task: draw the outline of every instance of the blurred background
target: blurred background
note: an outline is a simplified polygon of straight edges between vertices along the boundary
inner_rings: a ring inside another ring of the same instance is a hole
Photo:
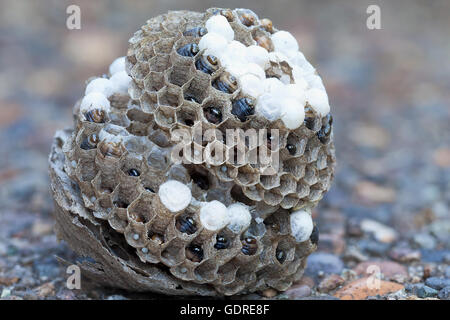
[[[0,204],[0,292],[3,298],[56,298],[67,299],[116,296],[116,293],[97,289],[86,292],[74,292],[64,288],[65,275],[53,256],[71,256],[70,250],[63,244],[58,244],[52,231],[52,202],[48,188],[47,158],[55,131],[72,125],[71,108],[84,92],[85,82],[89,77],[103,74],[115,58],[126,54],[128,38],[149,18],[176,9],[204,10],[211,6],[248,7],[261,17],[269,17],[277,28],[292,32],[299,42],[300,48],[322,77],[328,92],[334,118],[334,132],[338,163],[334,185],[314,214],[321,233],[319,251],[310,258],[306,281],[297,286],[309,286],[311,295],[331,295],[327,289],[319,289],[327,274],[337,274],[347,282],[361,275],[359,265],[371,262],[381,264],[387,261],[399,265],[390,279],[405,286],[406,294],[417,294],[417,287],[424,288],[428,277],[442,277],[450,282],[450,150],[450,40],[450,2],[445,0],[427,1],[371,1],[241,0],[237,1],[177,0],[146,1],[140,0],[44,0],[38,1],[0,0]],[[81,7],[81,30],[68,30],[66,9],[71,3]],[[366,25],[368,5],[377,4],[381,10],[381,30],[369,30]],[[443,296],[432,285],[432,297]],[[349,269],[352,277],[344,275]],[[291,293],[289,297],[302,298]]]

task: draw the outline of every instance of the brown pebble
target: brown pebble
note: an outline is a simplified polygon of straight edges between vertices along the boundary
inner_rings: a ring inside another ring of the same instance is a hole
[[[318,286],[318,291],[321,292],[326,293],[335,289],[344,283],[345,281],[343,278],[336,274],[331,274],[323,279]]]
[[[378,280],[378,286],[377,283],[377,279],[365,278],[358,279],[346,285],[342,288],[337,291],[334,296],[342,300],[361,300],[365,299],[370,296],[383,295],[394,292],[396,292],[404,288],[404,286],[400,284],[392,282],[382,280]]]
[[[261,295],[267,298],[271,298],[275,297],[278,293],[275,289],[271,288],[270,288],[263,290],[261,293]]]
[[[408,276],[407,269],[403,266],[395,262],[386,260],[384,261],[368,261],[360,263],[353,269],[358,275],[369,276],[373,275],[374,270],[379,269],[379,272],[383,274],[385,279],[391,279],[397,275]]]

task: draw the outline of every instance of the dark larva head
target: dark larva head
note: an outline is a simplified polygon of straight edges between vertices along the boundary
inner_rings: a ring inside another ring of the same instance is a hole
[[[228,239],[224,236],[220,235],[217,235],[216,238],[216,242],[214,246],[215,249],[219,250],[223,249],[227,249],[229,247],[230,243]]]
[[[176,220],[176,227],[180,232],[190,234],[194,234],[197,230],[196,224],[194,220],[190,217],[181,217]]]
[[[195,64],[197,69],[205,73],[210,74],[214,73],[219,67],[218,60],[215,56],[211,55],[207,55],[209,56],[203,56],[198,59]]]
[[[186,256],[186,258],[194,262],[200,262],[202,259],[203,261],[203,250],[200,245],[193,244],[188,247],[187,247],[185,252]]]
[[[241,122],[245,122],[246,121],[248,116],[253,115],[255,111],[254,107],[254,103],[252,99],[248,98],[241,98],[235,101],[234,101],[232,105],[232,109],[231,113],[237,117]]]
[[[317,245],[319,240],[319,230],[317,226],[315,225],[310,236],[310,240],[312,244]]]
[[[277,249],[275,254],[276,258],[281,264],[285,261],[286,257],[286,253],[283,250]]]
[[[330,139],[329,138],[331,134],[332,128],[333,119],[330,113],[324,118],[323,124],[321,128],[317,133],[317,136],[321,143],[326,144],[328,143]]]
[[[225,72],[222,74],[214,81],[213,86],[214,87],[218,90],[230,94],[237,90],[238,84],[236,77],[227,72]]]
[[[288,151],[290,155],[295,155],[296,151],[296,146],[292,144],[288,144],[287,143],[286,148]]]
[[[105,121],[106,115],[104,111],[100,109],[94,109],[89,111],[84,114],[85,118],[86,121],[98,123],[104,123]]]
[[[205,118],[211,123],[216,124],[220,123],[222,120],[222,113],[220,109],[216,107],[211,106],[211,107],[206,108],[204,111]]]
[[[194,96],[189,94],[186,94],[184,97],[185,100],[188,101],[193,102],[198,104],[199,103],[200,103],[198,99]]]
[[[207,29],[203,27],[194,27],[194,28],[184,31],[183,34],[185,36],[200,37],[204,36],[207,32]]]
[[[256,239],[253,237],[247,237],[241,241],[242,243],[242,247],[241,251],[246,255],[254,255],[257,251],[258,247]]]
[[[177,50],[177,53],[183,56],[192,57],[194,57],[200,50],[197,44],[193,43],[192,43],[184,46]]]
[[[140,172],[136,169],[133,168],[128,170],[128,174],[131,176],[136,177],[140,176]]]

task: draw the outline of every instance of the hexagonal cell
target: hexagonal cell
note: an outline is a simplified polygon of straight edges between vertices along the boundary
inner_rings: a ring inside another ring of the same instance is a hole
[[[141,49],[137,51],[136,57],[137,61],[144,62],[148,62],[151,58],[155,56],[155,53],[153,47],[152,42],[148,41],[141,45]]]
[[[321,170],[326,168],[328,164],[327,153],[326,151],[321,149],[319,152],[317,161],[316,162],[316,166],[318,170]]]
[[[136,136],[146,136],[147,134],[148,128],[148,124],[136,121],[131,121],[128,127],[126,128],[128,132]]]
[[[182,241],[178,239],[174,239],[161,253],[161,261],[166,265],[171,267],[176,265],[180,263],[185,259],[185,255],[184,250],[185,245],[184,241]]]
[[[273,234],[277,237],[281,235],[289,235],[290,233],[290,222],[289,213],[288,211],[279,209],[276,213],[269,216],[265,219],[264,218],[264,223],[266,226],[266,228],[270,229]]]
[[[300,179],[304,176],[305,172],[306,165],[296,158],[291,159],[287,160],[283,163],[283,169],[284,171],[292,174],[296,179]]]
[[[248,165],[243,166],[238,168],[238,173],[236,178],[236,182],[241,185],[245,186],[249,186],[254,185],[259,182],[259,174],[258,170],[255,169],[249,165]]]
[[[299,200],[298,197],[299,196],[295,193],[291,194],[289,194],[285,196],[283,200],[280,204],[281,207],[285,209],[290,209],[296,206]]]
[[[180,164],[175,164],[171,166],[167,175],[169,179],[176,180],[181,182],[185,184],[188,184],[191,179],[191,177],[187,168]]]
[[[310,192],[310,188],[308,184],[303,182],[298,182],[297,186],[297,190],[296,192],[297,196],[301,199],[306,197],[308,196]]]
[[[78,162],[76,170],[76,174],[80,181],[88,182],[95,178],[95,175],[96,177],[98,171],[95,162],[90,159],[84,160],[86,159],[80,159]]]
[[[209,282],[215,280],[218,268],[217,264],[214,260],[210,260],[203,263],[194,270],[194,273],[196,277],[196,280],[200,282],[201,283]]]
[[[139,176],[144,172],[145,168],[141,159],[129,156],[127,156],[127,157],[122,165],[121,169],[125,176],[130,177],[130,179],[138,179]]]
[[[303,181],[304,181],[310,185],[310,186],[315,184],[318,180],[318,173],[316,168],[312,166],[307,166],[306,168],[305,175],[303,179]]]
[[[261,201],[262,199],[262,193],[261,189],[257,186],[244,187],[244,188],[238,185],[234,185],[230,192],[231,197],[236,201],[239,202],[243,203],[249,206],[251,206],[255,205],[255,201]]]
[[[174,108],[180,105],[182,105],[181,104],[183,100],[181,94],[181,90],[179,87],[172,85],[168,85],[159,91],[158,92],[157,96],[158,98],[158,102],[160,106],[169,106]]]
[[[304,156],[305,160],[307,163],[311,163],[317,160],[318,158],[318,156],[321,146],[319,145],[315,142],[313,142],[313,139],[310,139],[305,149]]]
[[[221,181],[229,182],[234,180],[236,178],[238,170],[235,167],[228,164],[224,164],[222,165],[214,168],[216,175]]]
[[[144,86],[145,90],[152,92],[156,92],[163,88],[165,84],[164,74],[165,73],[152,71],[145,77],[144,82]]]
[[[225,119],[224,115],[227,107],[227,101],[219,99],[208,99],[202,106],[203,114],[203,118],[208,122],[212,124],[217,126],[221,124]]]
[[[154,50],[156,54],[168,54],[172,51],[175,41],[175,39],[171,38],[162,38],[153,44]]]
[[[136,222],[132,220],[129,220],[129,223],[124,232],[124,236],[127,242],[127,243],[133,247],[144,247],[147,236],[147,233],[144,224],[140,222]]]
[[[283,195],[282,197],[280,190],[278,188],[274,188],[269,191],[265,191],[263,197],[265,202],[270,205],[272,206],[279,205],[283,199]]]
[[[208,96],[208,92],[210,83],[210,78],[206,75],[199,75],[195,74],[197,75],[190,81],[190,83],[184,86],[183,94],[184,100],[194,102],[199,104],[203,103],[204,99]]]
[[[170,66],[169,55],[165,55],[157,54],[149,60],[149,63],[150,71],[162,72],[164,71]]]
[[[159,146],[154,146],[150,152],[148,158],[147,157],[147,162],[149,166],[149,169],[153,170],[158,171],[166,170],[170,162],[170,153],[168,149],[157,147]]]
[[[127,116],[129,120],[142,122],[147,123],[152,121],[153,117],[150,113],[147,113],[143,111],[137,107],[133,107],[135,108],[130,108],[127,112]]]
[[[302,155],[305,151],[306,146],[307,142],[308,139],[299,137],[299,136],[292,132],[288,135],[287,142],[285,149],[290,156],[298,157]]]
[[[140,83],[141,81],[137,82],[139,81],[132,80],[130,83],[129,92],[130,97],[134,100],[138,100],[142,97],[143,93],[143,89]]]
[[[140,99],[140,105],[143,111],[150,113],[153,113],[155,109],[156,109],[158,105],[157,101],[157,97],[156,93],[144,93]]]
[[[280,181],[280,190],[281,194],[285,196],[286,195],[290,193],[292,193],[296,191],[297,183],[293,176],[290,174],[285,174],[281,176]]]
[[[170,128],[176,121],[176,113],[174,109],[170,107],[164,106],[159,106],[155,112],[155,120],[158,125],[166,128]]]
[[[151,208],[152,200],[152,196],[146,195],[144,195],[139,198],[130,205],[128,209],[128,216],[137,222],[144,223],[151,221],[156,214]]]
[[[263,188],[267,190],[280,186],[280,178],[278,174],[274,174],[272,175],[261,175],[260,178],[260,183]]]
[[[170,137],[171,139],[169,132],[160,129],[156,121],[153,125],[149,126],[148,130],[149,134],[148,136],[149,140],[160,147],[168,147],[170,144]]]
[[[199,121],[199,115],[197,109],[191,107],[187,105],[183,105],[180,109],[177,109],[176,114],[177,122],[184,126],[191,127],[198,121]]]
[[[229,262],[219,267],[218,272],[217,272],[221,280],[223,285],[226,285],[234,282],[238,268],[235,263],[231,262]]]
[[[149,67],[147,63],[139,63],[135,65],[134,66],[131,70],[131,74],[130,74],[133,79],[141,80],[145,78],[148,75],[149,71]]]
[[[182,86],[189,81],[192,77],[191,72],[192,74],[192,66],[188,65],[189,66],[180,66],[174,65],[173,67],[168,70],[167,71],[167,78],[170,83],[180,87]]]
[[[185,165],[185,166],[192,181],[192,192],[195,193],[202,193],[207,190],[211,187],[211,182],[212,176],[209,172],[208,170],[199,166],[189,165]],[[200,190],[195,190],[198,188]]]
[[[281,239],[278,243],[275,252],[275,258],[274,260],[279,262],[281,264],[288,263],[292,261],[294,259],[295,249],[292,242],[287,239]]]

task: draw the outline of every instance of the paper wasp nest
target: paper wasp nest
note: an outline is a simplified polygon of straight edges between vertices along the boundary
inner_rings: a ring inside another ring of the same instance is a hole
[[[311,218],[311,210],[330,187],[335,161],[330,110],[327,96],[320,77],[298,49],[298,45],[291,33],[277,30],[268,19],[260,19],[249,9],[208,9],[205,13],[174,11],[149,20],[131,39],[127,56],[114,61],[107,76],[89,80],[85,95],[74,107],[74,129],[57,133],[50,158],[50,173],[56,206],[57,234],[85,258],[80,264],[85,274],[105,284],[132,290],[184,295],[230,295],[272,288],[285,290],[302,275],[308,255],[317,248],[318,232]],[[264,152],[278,157],[278,166],[257,164],[236,157],[238,150]],[[263,138],[253,145],[245,139],[228,138],[226,129],[268,129]],[[204,133],[216,129],[210,139],[198,142],[193,135],[187,140],[176,140],[179,130]],[[174,161],[174,150],[188,161]],[[216,158],[213,150],[223,150],[223,157]]]

